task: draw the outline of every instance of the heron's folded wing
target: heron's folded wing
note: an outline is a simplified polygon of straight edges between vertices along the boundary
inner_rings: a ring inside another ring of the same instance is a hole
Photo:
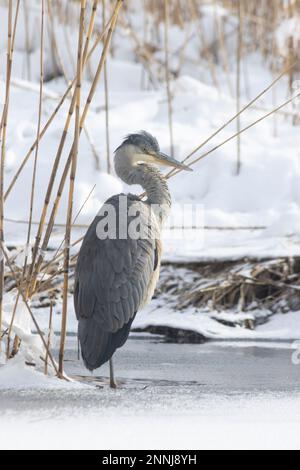
[[[129,237],[122,239],[118,238],[101,240],[97,236],[96,229],[100,218],[96,217],[85,237],[79,256],[76,270],[74,300],[76,313],[78,318],[93,318],[105,330],[114,332],[123,327],[136,313],[146,298],[153,273],[158,265],[156,242],[155,238],[134,239]],[[140,201],[142,214],[140,219],[143,224],[149,223],[146,217],[147,208]]]

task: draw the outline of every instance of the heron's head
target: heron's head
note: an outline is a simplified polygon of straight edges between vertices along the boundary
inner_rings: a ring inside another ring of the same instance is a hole
[[[171,167],[188,171],[192,171],[192,169],[160,151],[160,148],[157,139],[147,132],[143,131],[137,133],[128,135],[120,146],[116,150],[116,156],[121,153],[121,154],[130,161],[127,162],[134,166],[144,163],[166,167]]]

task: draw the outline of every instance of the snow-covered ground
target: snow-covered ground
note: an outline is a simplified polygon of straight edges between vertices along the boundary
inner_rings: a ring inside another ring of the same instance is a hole
[[[54,450],[68,449],[117,450],[124,449],[129,450],[146,449],[150,450],[183,449],[191,449],[258,450],[299,450],[299,435],[300,425],[299,406],[300,402],[299,398],[284,398],[264,396],[254,398],[250,397],[244,398],[229,397],[216,399],[206,396],[200,401],[201,409],[191,411],[188,415],[176,416],[173,409],[166,410],[157,417],[150,409],[148,414],[134,410],[134,415],[129,416],[125,409],[117,418],[114,410],[94,410],[87,413],[71,410],[67,411],[54,418],[47,413],[34,412],[18,413],[18,418],[11,416],[1,417],[0,448],[7,450],[11,449],[42,450],[49,449]],[[177,404],[182,408],[182,401]],[[113,399],[119,399],[117,394]],[[12,440],[9,436],[14,436]]]
[[[46,377],[16,362],[0,370],[0,448],[27,449],[158,449],[248,449],[299,449],[300,414],[299,377],[299,366],[293,365],[292,356],[296,350],[287,343],[249,343],[243,345],[231,342],[227,345],[215,343],[204,345],[178,345],[162,343],[160,337],[137,336],[132,337],[115,357],[115,369],[120,388],[116,390],[109,390],[107,379],[108,371],[106,367],[100,370],[101,375],[88,375],[76,357],[76,339],[69,338],[66,355],[66,370],[71,376],[82,375],[85,383],[67,383]]]

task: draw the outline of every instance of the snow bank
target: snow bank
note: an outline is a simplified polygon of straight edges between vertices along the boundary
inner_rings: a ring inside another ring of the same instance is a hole
[[[224,312],[213,312],[200,311],[192,308],[186,309],[182,312],[176,311],[161,301],[155,300],[152,303],[136,316],[133,325],[133,329],[146,329],[150,327],[167,327],[182,330],[192,331],[200,334],[205,338],[212,340],[257,340],[261,341],[270,340],[279,340],[292,341],[300,338],[300,312],[292,312],[288,314],[279,314],[270,317],[267,323],[258,327],[253,331],[239,326],[228,326],[219,322],[224,322],[231,323],[233,316],[236,322],[240,318],[236,313]],[[249,312],[246,317],[249,319]]]
[[[61,380],[52,376],[47,376],[30,366],[26,366],[24,363],[24,357],[21,353],[11,360],[4,366],[0,366],[0,390],[23,390],[44,389],[51,390],[56,389],[56,390],[85,388],[86,386],[77,382]]]
[[[32,333],[33,323],[28,310],[26,306],[20,298],[17,308],[14,314],[14,310],[16,297],[8,293],[4,295],[3,312],[3,326],[4,330],[9,329],[12,323],[12,331],[11,335],[12,339],[16,334],[21,340],[20,354],[22,357],[23,362],[25,361],[41,363],[40,356],[45,357],[45,349],[40,336]],[[6,349],[6,335],[2,342],[2,348],[4,352]],[[50,344],[53,345],[52,336],[52,332],[50,335]],[[44,332],[46,334],[45,338],[48,338],[48,332],[46,328]],[[12,322],[13,314],[15,316]],[[3,363],[3,356],[2,361]]]

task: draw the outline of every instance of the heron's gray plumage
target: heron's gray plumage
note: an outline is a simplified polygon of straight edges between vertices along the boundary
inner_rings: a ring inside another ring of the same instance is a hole
[[[120,195],[111,197],[105,204],[115,209],[117,224],[116,238],[100,239],[97,234],[97,226],[103,219],[105,211],[96,217],[85,235],[79,255],[75,275],[74,304],[79,326],[78,330],[84,364],[91,370],[95,369],[111,358],[117,348],[121,347],[127,339],[132,322],[138,310],[152,298],[159,275],[161,252],[160,237],[161,229],[170,209],[171,200],[167,184],[161,173],[151,165],[153,159],[160,152],[157,140],[146,132],[129,135],[115,153],[115,169],[118,176],[128,184],[140,184],[147,193],[147,200],[143,201],[137,196],[130,194],[126,195],[128,224],[127,229],[134,218],[131,213],[139,214],[141,228],[151,230],[151,237],[134,239],[128,233],[126,238],[120,236],[118,223],[123,214],[124,208],[120,203]],[[152,205],[159,205],[163,209],[158,213],[152,210]],[[159,158],[165,158],[162,153]]]

